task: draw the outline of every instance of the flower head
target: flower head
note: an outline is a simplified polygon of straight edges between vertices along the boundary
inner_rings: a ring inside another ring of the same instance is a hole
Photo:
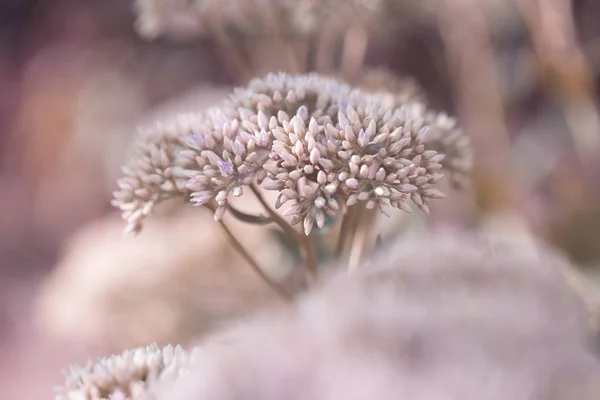
[[[175,347],[169,346],[160,348],[155,344],[143,348],[139,348],[125,351],[121,354],[99,359],[95,362],[89,361],[85,367],[71,366],[69,371],[65,371],[66,383],[62,386],[54,389],[56,400],[77,400],[96,399],[119,400],[138,400],[146,399],[149,383],[165,379],[172,379],[176,377],[184,370],[194,353],[187,353],[180,346]]]
[[[113,193],[114,199],[111,204],[121,210],[123,217],[127,222],[126,232],[139,232],[142,227],[143,220],[151,214],[156,204],[169,198],[185,194],[187,190],[185,186],[186,176],[185,171],[191,162],[185,158],[179,157],[179,153],[186,144],[182,142],[183,134],[187,132],[196,132],[200,120],[194,115],[182,115],[167,123],[157,123],[152,127],[141,130],[131,149],[127,164],[122,169],[125,176],[117,181],[118,190]]]
[[[471,166],[471,150],[469,141],[447,116],[427,111],[426,107],[415,99],[402,103],[400,97],[360,91],[340,81],[315,74],[295,76],[279,73],[252,80],[246,87],[236,89],[225,102],[200,114],[179,116],[167,129],[161,125],[160,136],[152,136],[140,145],[137,157],[125,171],[128,175],[119,182],[122,191],[115,193],[116,203],[124,212],[132,231],[139,229],[141,221],[158,201],[167,197],[181,195],[189,197],[194,204],[210,206],[215,212],[215,219],[219,220],[226,212],[229,196],[242,196],[244,186],[257,185],[279,192],[276,208],[292,200],[295,204],[285,213],[292,215],[291,224],[302,224],[307,236],[315,226],[321,228],[345,206],[350,207],[361,202],[369,209],[376,207],[387,216],[394,207],[410,213],[412,202],[427,213],[429,200],[445,196],[433,186],[443,177],[441,170],[447,167],[457,185],[464,183]]]
[[[209,110],[200,136],[193,140],[184,140],[190,148],[180,152],[180,157],[186,157],[194,166],[187,171],[189,178],[185,188],[191,192],[191,199],[197,206],[216,201],[215,219],[220,219],[225,212],[229,195],[240,196],[243,192],[243,187],[256,183],[261,184],[268,174],[268,164],[272,164],[279,157],[288,157],[287,153],[277,154],[274,140],[284,127],[289,127],[291,122],[296,124],[296,119],[290,119],[290,114],[304,120],[309,118],[318,119],[320,124],[330,123],[342,104],[352,101],[359,102],[359,93],[346,84],[314,74],[302,76],[290,76],[286,74],[271,74],[263,79],[254,79],[244,88],[236,89],[229,99],[220,106]]]
[[[227,200],[230,194],[237,197],[243,195],[242,187],[249,185],[264,178],[266,174],[261,166],[267,158],[270,141],[266,133],[263,121],[259,121],[257,116],[248,116],[244,119],[232,109],[222,108],[215,108],[208,111],[200,132],[196,132],[186,136],[187,149],[180,152],[180,158],[185,159],[185,164],[190,164],[190,168],[186,172],[189,178],[185,186],[191,193],[191,201],[198,206],[216,202],[215,219],[219,220],[227,208]]]
[[[293,199],[296,204],[287,212],[294,215],[292,223],[303,222],[305,233],[309,234],[314,226],[323,227],[326,214],[336,214],[342,201],[347,207],[363,201],[368,209],[376,207],[385,215],[390,215],[392,207],[411,212],[408,202],[413,202],[424,211],[428,211],[427,201],[431,198],[442,198],[443,194],[432,186],[442,178],[440,161],[445,157],[432,150],[426,150],[424,141],[430,128],[420,120],[411,119],[409,111],[403,108],[395,110],[388,109],[373,98],[365,97],[364,103],[354,108],[351,104],[339,110],[336,116],[325,123],[320,123],[314,117],[307,121],[297,114],[286,124],[274,130],[275,139],[270,164],[266,166],[270,180],[267,188],[281,191],[276,207]]]

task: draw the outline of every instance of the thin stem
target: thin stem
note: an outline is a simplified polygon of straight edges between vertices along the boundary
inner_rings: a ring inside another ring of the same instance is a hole
[[[219,222],[219,223],[231,244],[248,263],[252,268],[262,279],[266,284],[282,298],[287,301],[292,300],[292,295],[270,278],[260,267],[257,262],[246,250],[222,219]]]
[[[364,204],[360,203],[351,207],[347,217],[346,225],[340,233],[340,243],[338,243],[339,249],[339,253],[338,257],[342,255],[343,252],[348,250],[347,248],[349,243],[351,244],[350,248],[354,242],[355,235],[365,208]]]
[[[303,235],[290,226],[286,220],[271,208],[262,195],[257,187],[254,184],[250,186],[252,191],[261,205],[269,215],[272,220],[284,230],[284,232],[291,236],[299,242],[303,241]]]
[[[365,203],[359,203],[356,207],[356,213],[352,221],[352,225],[350,230],[349,241],[353,247],[358,228],[363,220],[365,212],[367,211]]]
[[[316,252],[314,240],[313,241],[314,237],[309,235],[310,236],[304,236],[302,243],[304,249],[308,271],[308,275],[307,276],[310,284],[316,283],[318,275],[317,267]]]
[[[308,277],[311,282],[316,281],[317,275],[317,265],[314,244],[311,237],[302,234],[296,230],[281,216],[274,210],[271,207],[266,201],[255,184],[252,184],[250,187],[256,197],[263,207],[268,213],[271,219],[282,228],[284,232],[294,238],[302,247],[305,254],[305,259],[308,272]]]
[[[376,218],[376,209],[367,210],[366,207],[357,219],[355,233],[352,243],[349,260],[348,270],[352,271],[358,268],[367,247],[367,242]]]
[[[345,245],[347,242],[349,229],[352,224],[352,219],[354,215],[355,211],[355,207],[348,207],[343,217],[340,229],[337,243],[335,253],[336,260],[340,258],[344,250]]]
[[[234,217],[243,222],[251,224],[260,225],[265,225],[274,222],[270,218],[260,215],[256,215],[248,214],[244,212],[239,210],[232,205],[228,203],[227,208],[231,213]]]

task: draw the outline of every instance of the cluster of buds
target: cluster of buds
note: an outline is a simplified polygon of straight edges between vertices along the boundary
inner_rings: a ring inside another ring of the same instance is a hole
[[[69,371],[64,372],[66,379],[65,385],[54,389],[56,400],[149,400],[149,385],[165,379],[171,382],[183,372],[195,353],[184,351],[180,346],[174,347],[170,345],[162,348],[154,344],[144,348],[131,349],[120,354],[100,359],[95,362],[90,360],[85,367],[71,366]]]
[[[151,213],[157,204],[167,199],[180,195],[186,191],[185,186],[187,178],[183,171],[190,166],[185,164],[186,160],[178,155],[186,146],[181,140],[180,133],[186,123],[192,127],[196,122],[194,116],[178,118],[176,122],[170,123],[156,123],[153,127],[142,130],[131,148],[127,163],[122,168],[124,175],[117,183],[119,190],[114,192],[113,206],[118,207],[122,212],[122,216],[127,222],[126,233],[136,233],[140,231],[143,219]]]
[[[245,187],[252,186],[279,191],[276,209],[289,202],[295,203],[283,214],[291,216],[291,225],[302,224],[307,236],[316,227],[323,228],[328,217],[335,220],[340,211],[361,202],[369,209],[377,208],[387,216],[393,207],[410,213],[410,202],[427,213],[429,200],[445,197],[434,185],[443,178],[442,169],[449,169],[457,185],[464,182],[472,162],[470,142],[445,114],[435,114],[415,100],[402,105],[391,101],[380,93],[370,93],[355,89],[342,82],[315,74],[295,76],[280,73],[253,80],[244,88],[236,89],[224,103],[196,115],[179,115],[173,123],[157,125],[157,134],[137,145],[137,157],[125,170],[127,176],[121,180],[114,204],[123,210],[131,231],[139,230],[142,220],[161,199],[179,195],[189,198],[194,204],[210,206],[215,212],[215,219],[220,220],[228,208],[229,196],[242,196]]]

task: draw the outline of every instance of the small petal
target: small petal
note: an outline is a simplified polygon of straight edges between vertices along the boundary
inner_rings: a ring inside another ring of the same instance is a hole
[[[324,227],[325,223],[325,215],[322,210],[318,210],[315,215],[315,221],[319,229],[321,229]]]
[[[334,169],[334,164],[331,160],[324,158],[319,158],[318,163],[327,171]]]
[[[327,201],[322,197],[317,197],[314,202],[314,205],[318,208],[324,208],[327,203]]]
[[[316,147],[311,150],[309,159],[312,164],[316,164],[320,161],[319,160],[321,157],[319,150]]]
[[[435,188],[429,188],[422,191],[424,196],[433,198],[438,199],[442,199],[446,197],[444,193],[439,190]]]
[[[216,221],[220,221],[222,218],[226,210],[226,206],[220,206],[215,210],[214,219]]]
[[[347,207],[348,206],[352,206],[358,203],[358,199],[357,195],[353,194],[354,195],[349,196],[346,202]]]
[[[346,186],[351,189],[354,190],[358,189],[359,184],[358,180],[354,178],[350,178],[345,181]]]
[[[308,236],[312,232],[314,225],[314,221],[312,217],[310,216],[306,216],[303,223],[304,231],[305,235]]]

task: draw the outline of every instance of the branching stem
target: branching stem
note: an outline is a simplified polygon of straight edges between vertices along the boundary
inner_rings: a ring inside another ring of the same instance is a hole
[[[376,219],[376,212],[373,208],[371,210],[364,208],[356,220],[356,225],[354,231],[354,235],[350,252],[348,266],[348,270],[352,271],[358,268],[367,249],[367,243],[370,237],[370,235]]]
[[[244,212],[239,210],[229,203],[228,202],[227,208],[235,218],[243,222],[258,225],[265,225],[274,222],[270,218],[265,216],[248,214]]]
[[[252,268],[268,286],[282,298],[286,301],[292,301],[292,295],[268,276],[258,264],[258,263],[246,250],[240,241],[235,236],[222,219],[218,221],[231,244],[235,249],[248,263]]]
[[[271,207],[266,201],[255,184],[251,185],[251,189],[264,209],[266,210],[273,222],[280,226],[284,232],[296,240],[302,248],[305,254],[305,260],[308,274],[308,278],[311,282],[315,282],[317,278],[317,267],[316,256],[314,247],[314,243],[311,236],[305,236],[296,230],[281,216],[274,210]]]

